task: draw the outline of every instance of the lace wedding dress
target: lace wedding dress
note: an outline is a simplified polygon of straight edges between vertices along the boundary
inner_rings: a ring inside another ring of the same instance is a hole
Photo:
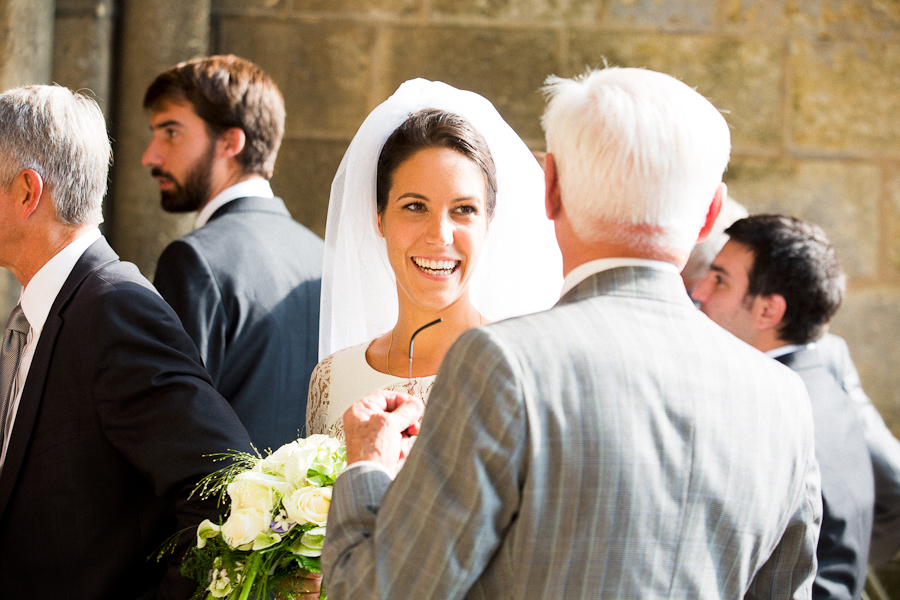
[[[331,434],[343,439],[342,415],[350,406],[370,393],[383,389],[402,392],[418,397],[426,403],[436,376],[405,378],[378,372],[367,363],[365,354],[371,342],[367,342],[337,352],[322,360],[314,369],[311,379],[307,408],[306,428],[307,435],[320,434]]]

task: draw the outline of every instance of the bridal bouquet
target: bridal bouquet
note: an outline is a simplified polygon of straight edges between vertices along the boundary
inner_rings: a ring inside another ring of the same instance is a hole
[[[288,443],[264,458],[244,453],[228,455],[236,461],[231,466],[212,474],[202,481],[198,490],[205,498],[217,492],[223,500],[226,492],[230,500],[230,511],[224,523],[215,524],[206,519],[198,528],[196,545],[185,560],[182,573],[202,583],[194,598],[224,598],[240,600],[270,597],[279,582],[307,571],[321,573],[319,562],[334,481],[346,464],[346,449],[338,439],[324,435],[315,435]]]

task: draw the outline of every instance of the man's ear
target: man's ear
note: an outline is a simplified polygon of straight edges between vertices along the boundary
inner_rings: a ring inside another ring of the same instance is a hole
[[[385,236],[383,230],[383,223],[382,218],[383,214],[382,213],[378,213],[376,218],[377,220],[377,226],[379,234],[384,238]]]
[[[701,242],[707,238],[712,231],[716,220],[720,213],[725,199],[727,195],[727,185],[720,181],[715,193],[707,215],[706,220],[698,236],[697,243]]]
[[[545,172],[545,208],[548,219],[552,220],[556,220],[562,208],[558,174],[554,156],[549,152],[545,156],[544,174]]]
[[[22,219],[27,219],[33,214],[40,204],[44,189],[44,185],[41,176],[34,169],[24,169],[14,179],[12,185],[12,194],[18,205]]]
[[[753,304],[751,310],[754,326],[759,330],[764,330],[777,329],[781,323],[786,310],[786,303],[785,298],[780,294],[775,293],[765,296],[758,296],[754,298]]]
[[[219,145],[222,156],[226,158],[232,158],[240,154],[243,150],[246,144],[246,133],[240,128],[236,127],[232,127],[225,130],[218,138],[217,143]]]

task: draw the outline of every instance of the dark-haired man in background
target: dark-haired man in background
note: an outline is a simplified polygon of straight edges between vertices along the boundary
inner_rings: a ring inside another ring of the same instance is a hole
[[[850,398],[852,406],[861,424],[871,458],[875,479],[875,504],[868,562],[873,565],[880,565],[892,559],[900,550],[900,443],[886,425],[881,415],[864,390],[846,341],[839,336],[827,331],[816,343],[816,347],[827,369]],[[737,220],[748,216],[747,209],[728,196],[709,237],[695,246],[681,274],[688,292],[708,274],[712,262],[728,240],[725,230]]]
[[[159,258],[154,283],[179,316],[197,346],[218,391],[230,402],[259,449],[275,448],[297,437],[305,420],[309,378],[317,360],[319,303],[323,252],[323,240],[292,219],[282,199],[274,197],[269,182],[283,134],[285,113],[282,96],[269,76],[249,61],[231,55],[209,57],[181,63],[160,74],[147,90],[143,104],[149,111],[153,137],[141,161],[159,182],[163,209],[169,212],[199,211],[193,232],[171,243]]]
[[[828,323],[841,304],[846,279],[831,243],[819,226],[781,215],[758,215],[738,220],[725,231],[730,238],[713,262],[708,275],[691,292],[704,314],[739,338],[796,371],[804,381],[812,403],[815,432],[816,457],[820,465],[824,514],[817,550],[818,570],[813,587],[813,598],[859,599],[865,584],[875,496],[872,463],[861,426],[849,398],[831,374],[814,344],[825,333]]]

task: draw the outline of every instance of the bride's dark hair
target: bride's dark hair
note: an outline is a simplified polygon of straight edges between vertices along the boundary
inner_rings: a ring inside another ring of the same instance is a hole
[[[424,109],[410,115],[388,138],[381,151],[377,164],[376,187],[376,206],[378,214],[382,214],[386,207],[394,173],[404,161],[420,150],[431,148],[448,148],[459,152],[474,162],[481,170],[484,176],[486,185],[486,213],[489,221],[493,216],[496,200],[497,183],[495,166],[486,141],[466,119],[453,113],[436,109]]]

